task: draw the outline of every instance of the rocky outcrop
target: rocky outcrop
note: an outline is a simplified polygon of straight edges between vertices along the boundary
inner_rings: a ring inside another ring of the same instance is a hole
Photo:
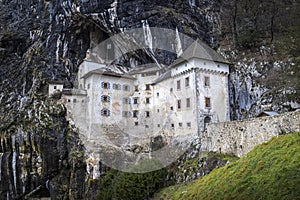
[[[200,38],[215,48],[221,44],[221,51],[230,60],[243,68],[233,68],[233,74],[231,78],[231,88],[232,94],[231,101],[233,118],[238,119],[248,116],[259,111],[256,105],[270,104],[274,101],[273,97],[268,97],[265,103],[259,104],[261,97],[267,90],[253,78],[257,67],[251,68],[252,64],[248,62],[238,63],[247,52],[242,50],[237,53],[232,45],[234,38],[229,34],[238,35],[238,26],[243,30],[247,29],[246,24],[255,27],[250,16],[237,15],[241,20],[232,21],[242,23],[231,26],[232,18],[221,14],[236,13],[226,9],[229,5],[221,5],[220,1],[208,0],[203,1],[193,0],[160,1],[106,0],[57,0],[53,1],[43,0],[31,0],[13,1],[2,0],[0,4],[1,23],[0,32],[0,114],[0,129],[1,133],[0,154],[0,170],[1,180],[8,180],[0,183],[0,197],[11,199],[43,195],[49,195],[54,199],[68,198],[73,199],[82,199],[84,195],[85,165],[83,159],[84,151],[75,128],[70,126],[65,119],[65,109],[54,99],[46,98],[48,81],[53,80],[63,81],[66,87],[72,88],[74,83],[79,64],[85,56],[87,50],[92,46],[94,37],[92,33],[102,35],[102,40],[116,33],[129,29],[141,27],[154,26],[175,29],[193,38]],[[118,63],[130,67],[130,60],[132,56],[141,63],[151,60],[151,56],[144,52],[139,52],[133,55],[124,56]],[[154,54],[159,62],[169,64],[175,59],[175,55],[167,52],[155,50]],[[266,76],[266,70],[261,70],[258,77]],[[257,57],[250,55],[248,61]],[[237,28],[231,33],[228,29]],[[266,64],[260,69],[265,69]],[[235,5],[228,8],[236,8]]]

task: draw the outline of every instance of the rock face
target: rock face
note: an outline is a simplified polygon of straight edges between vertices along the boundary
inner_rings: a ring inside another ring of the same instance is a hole
[[[84,185],[85,175],[84,151],[75,128],[70,125],[65,119],[65,108],[54,99],[46,98],[48,81],[53,80],[64,81],[66,87],[72,87],[74,83],[79,64],[85,56],[86,51],[96,42],[95,38],[102,40],[116,33],[129,29],[141,27],[154,26],[175,29],[194,38],[199,38],[206,42],[214,47],[221,45],[223,53],[232,61],[240,59],[230,44],[233,40],[230,35],[236,36],[236,31],[241,24],[236,23],[230,24],[232,15],[228,17],[228,5],[221,5],[219,1],[209,0],[202,1],[196,0],[157,1],[107,0],[58,0],[54,1],[42,0],[31,0],[13,1],[2,0],[0,4],[1,23],[0,32],[0,114],[0,129],[1,133],[0,150],[0,174],[1,180],[6,180],[0,182],[0,199],[30,198],[36,196],[50,196],[54,199],[84,199]],[[260,97],[266,90],[253,79],[256,70],[248,72],[249,62],[244,62],[244,70],[236,69],[231,80],[233,118],[238,119],[258,111],[252,106],[260,101]],[[134,55],[126,56],[117,62],[130,66],[130,56],[141,62],[145,62],[152,57],[146,53],[139,52]],[[158,61],[168,65],[176,58],[171,53],[155,51]],[[238,21],[246,24],[248,17],[239,15],[243,20]],[[234,33],[227,34],[230,27],[236,27]],[[266,71],[260,71],[260,77]],[[239,55],[243,56],[243,52],[238,52]],[[269,99],[266,104],[273,101]],[[232,22],[237,22],[236,17]]]
[[[27,0],[23,1],[0,1],[1,25],[0,39],[1,81],[1,125],[0,162],[1,180],[7,180],[7,184],[1,181],[0,188],[1,199],[10,199],[49,196],[54,199],[84,199],[85,164],[83,158],[84,152],[75,129],[71,127],[65,119],[65,108],[54,99],[46,97],[48,80],[57,80],[65,82],[65,87],[72,87],[77,67],[84,57],[87,50],[90,46],[90,32],[102,34],[104,39],[115,33],[135,27],[142,27],[146,25],[176,29],[192,36],[201,38],[209,42],[212,36],[210,32],[211,24],[204,11],[210,4],[197,7],[186,1],[176,1],[171,3],[142,1],[77,1],[66,0],[50,1],[32,1]],[[169,64],[174,58],[162,54],[160,60]]]

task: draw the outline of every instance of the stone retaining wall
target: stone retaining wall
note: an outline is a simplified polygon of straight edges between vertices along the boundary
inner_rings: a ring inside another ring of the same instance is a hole
[[[282,134],[286,134],[294,132],[299,132],[300,126],[300,111],[296,111],[272,117],[263,117],[250,119],[248,120],[211,124],[208,125],[206,131],[202,133],[201,138],[202,142],[202,147],[201,147],[203,151],[211,151],[227,153],[232,153],[240,157],[246,154],[253,149],[257,145],[269,141],[272,137],[277,136]]]

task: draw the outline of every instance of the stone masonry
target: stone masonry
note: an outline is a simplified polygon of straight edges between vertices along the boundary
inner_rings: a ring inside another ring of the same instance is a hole
[[[273,137],[278,136],[283,134],[287,134],[300,131],[300,111],[295,111],[272,117],[263,117],[250,119],[242,121],[238,121],[218,123],[213,123],[208,125],[206,131],[200,134],[202,146],[202,151],[210,151],[226,153],[230,153],[240,157],[246,154],[253,149],[257,145],[269,141]]]

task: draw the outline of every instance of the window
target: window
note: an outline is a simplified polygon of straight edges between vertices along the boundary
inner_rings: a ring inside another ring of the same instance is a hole
[[[57,86],[52,87],[55,89],[57,89]]]
[[[187,122],[187,127],[190,128],[191,128],[191,122]]]
[[[179,79],[177,82],[177,90],[180,90],[181,88],[181,84]]]
[[[101,102],[110,102],[110,96],[104,95],[102,95],[101,98]]]
[[[106,82],[102,82],[101,85],[102,88],[105,89],[110,89],[110,83]]]
[[[186,106],[188,109],[191,105],[190,106],[191,102],[190,104],[190,98],[187,98],[186,101]]]
[[[146,112],[146,117],[150,117],[150,111],[146,111],[145,114]]]
[[[190,85],[189,81],[190,83],[189,77],[186,77],[185,80],[185,87],[189,87]]]
[[[136,118],[137,118],[138,115],[138,111],[133,111],[133,117]]]
[[[119,84],[113,84],[113,89],[116,90],[121,90],[121,85]]]
[[[90,89],[90,84],[88,84],[87,87],[87,89]]]
[[[150,90],[150,84],[146,84],[146,90]]]
[[[206,96],[205,101],[205,106],[206,108],[210,108],[211,106],[210,98],[207,98]]]
[[[170,88],[170,92],[173,92],[173,88]]]
[[[134,122],[135,126],[138,126],[138,122]]]
[[[135,86],[135,91],[138,92],[139,90],[138,91],[138,86]]]
[[[161,112],[159,111],[161,110],[157,109],[157,113]]]
[[[68,98],[68,102],[71,102],[70,98],[69,100]]]
[[[150,104],[150,98],[146,98],[146,104]]]
[[[205,87],[209,87],[210,85],[210,78],[206,76],[204,78],[204,85]]]
[[[134,98],[133,100],[133,104],[138,104],[138,98]]]
[[[101,111],[101,115],[107,117],[111,116],[110,115],[110,110],[106,109],[102,109]]]
[[[181,109],[181,100],[177,100],[177,108],[180,109]]]
[[[208,123],[209,124],[211,122],[211,118],[208,116],[207,115],[204,119],[204,131],[206,128]]]
[[[76,103],[77,100],[75,99],[73,99],[73,103]]]
[[[171,124],[171,128],[174,129],[175,125],[173,124]]]
[[[159,93],[157,91],[157,97],[159,97]]]
[[[122,114],[123,117],[130,117],[131,116],[131,112],[129,111],[123,111]]]
[[[145,128],[149,128],[149,125],[145,125]]]
[[[157,124],[157,127],[160,127],[160,124]]]
[[[182,123],[178,123],[179,128],[182,128]]]
[[[130,86],[128,85],[123,85],[123,90],[126,91],[130,91]]]
[[[130,104],[131,100],[130,102],[130,98],[123,98],[123,104]]]
[[[173,111],[173,106],[171,106],[170,109],[171,110]]]

